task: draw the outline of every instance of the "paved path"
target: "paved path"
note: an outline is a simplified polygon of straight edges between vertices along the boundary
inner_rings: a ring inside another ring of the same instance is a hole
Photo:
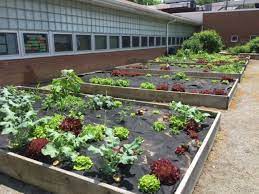
[[[218,133],[216,141],[212,151],[209,156],[199,181],[193,194],[236,194],[259,193],[259,61],[253,61],[248,67],[245,74],[246,74],[240,85],[229,110],[223,112],[221,126],[221,131]],[[0,194],[48,194],[36,188],[20,182],[0,174]]]
[[[255,193],[259,194],[259,61],[252,61],[246,70],[244,78],[239,86],[236,94],[232,102],[228,111],[223,111],[221,122],[221,131],[218,133],[216,141],[206,163],[201,176],[195,190],[194,194],[248,194]]]

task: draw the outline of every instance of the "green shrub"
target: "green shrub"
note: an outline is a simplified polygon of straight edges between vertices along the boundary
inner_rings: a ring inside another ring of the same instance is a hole
[[[198,53],[200,51],[204,51],[210,53],[218,52],[223,48],[223,44],[222,40],[220,36],[216,31],[212,30],[207,30],[198,33],[194,33],[194,35],[189,39],[183,42],[182,48],[185,50],[186,49],[187,49],[194,53]]]
[[[138,187],[141,192],[148,193],[153,193],[157,192],[160,188],[160,182],[158,178],[154,175],[146,175],[142,176],[139,180]]]
[[[248,44],[250,48],[250,52],[254,52],[259,53],[259,37],[256,38],[251,40]]]
[[[240,46],[236,46],[231,48],[230,47],[228,51],[232,54],[246,53],[250,53],[250,47],[247,45],[242,45]]]

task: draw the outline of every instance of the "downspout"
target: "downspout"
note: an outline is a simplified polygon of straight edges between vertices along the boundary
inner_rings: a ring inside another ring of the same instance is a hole
[[[168,42],[169,32],[169,24],[172,23],[176,22],[178,20],[176,19],[172,19],[174,20],[170,20],[167,24],[166,29],[166,53],[168,56],[169,52],[169,46]]]

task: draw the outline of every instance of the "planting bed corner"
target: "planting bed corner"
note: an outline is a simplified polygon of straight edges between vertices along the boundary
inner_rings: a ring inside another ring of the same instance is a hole
[[[202,106],[215,108],[222,109],[227,109],[237,88],[238,83],[238,79],[234,80],[234,81],[229,89],[226,94],[222,95],[209,94],[197,93],[190,89],[184,92],[172,91],[167,91],[151,89],[146,89],[140,88],[136,86],[138,84],[133,84],[134,86],[125,87],[121,87],[106,85],[94,84],[90,82],[90,79],[94,77],[110,77],[111,72],[93,72],[85,74],[82,78],[86,82],[82,84],[81,91],[82,93],[91,94],[97,94],[110,95],[116,97],[128,99],[142,100],[144,101],[163,102],[167,103],[173,101],[180,101],[186,104],[197,106]],[[134,82],[137,79],[144,81],[148,80],[150,78],[144,79],[145,76],[137,76],[130,82]],[[154,74],[152,79],[157,77],[158,79],[159,75]],[[156,84],[163,83],[160,79]],[[195,79],[199,79],[198,77],[192,77]],[[204,79],[205,80],[211,80],[209,79]],[[132,78],[127,77],[128,79]],[[140,82],[138,80],[136,82]]]
[[[135,110],[141,108],[145,112],[143,116],[133,118],[127,117],[124,125],[130,129],[131,136],[135,137],[141,135],[144,139],[143,147],[144,153],[139,159],[139,163],[131,170],[136,174],[131,174],[125,177],[125,182],[117,183],[105,183],[100,181],[99,177],[89,173],[83,173],[76,171],[66,170],[63,168],[55,167],[47,163],[43,163],[13,152],[10,152],[8,147],[6,147],[8,139],[6,135],[0,135],[0,172],[4,173],[12,177],[20,180],[26,183],[34,185],[51,192],[66,194],[127,194],[140,193],[133,182],[135,176],[148,172],[149,157],[153,159],[165,155],[180,167],[181,173],[180,180],[174,186],[169,186],[163,185],[158,193],[191,194],[202,170],[205,161],[213,145],[216,133],[219,128],[221,115],[219,112],[201,111],[211,114],[203,122],[203,129],[197,133],[202,144],[194,150],[180,156],[174,153],[175,146],[182,143],[184,144],[192,141],[190,137],[182,131],[179,135],[171,135],[166,132],[156,132],[150,129],[150,121],[156,120],[159,116],[168,114],[169,109],[169,105],[138,101],[134,100],[116,99],[122,102],[123,106],[130,105]],[[119,110],[107,110],[107,125],[115,124],[115,116]],[[100,117],[95,117],[92,112],[86,111],[86,116],[85,121],[94,121],[97,123],[101,121]],[[99,110],[96,114],[106,115],[106,110]],[[80,95],[86,100],[92,96]],[[154,110],[160,111],[160,114],[154,114]],[[43,93],[48,93],[48,91],[39,90]],[[155,150],[157,152],[151,152]]]

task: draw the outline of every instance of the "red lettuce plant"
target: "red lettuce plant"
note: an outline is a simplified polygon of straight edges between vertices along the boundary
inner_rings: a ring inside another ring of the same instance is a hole
[[[199,139],[198,134],[196,131],[192,130],[187,130],[187,135],[192,139]]]
[[[229,82],[234,82],[234,79],[232,78],[227,76],[223,76],[221,79],[221,81],[227,80]]]
[[[128,77],[140,76],[144,75],[144,73],[136,72],[132,72],[125,70],[113,70],[111,74],[113,75],[111,76],[130,76]]]
[[[172,91],[183,92],[185,92],[185,88],[182,84],[176,83],[177,84],[173,84],[172,89]]]
[[[176,154],[178,155],[182,155],[186,152],[187,152],[189,148],[188,145],[181,145],[177,147],[175,151]]]
[[[156,90],[163,90],[168,91],[169,87],[168,83],[162,83],[156,86]]]
[[[160,159],[153,162],[150,167],[151,169],[151,173],[155,175],[160,181],[163,184],[168,185],[172,185],[176,183],[180,178],[180,169],[176,166],[169,160],[165,159]]]
[[[196,63],[203,64],[207,64],[209,62],[207,60],[200,58],[199,57],[196,61]]]
[[[200,126],[199,123],[198,123],[193,119],[191,119],[187,121],[186,128],[185,126],[186,131],[192,130],[193,131],[197,131],[195,132],[199,131]]]
[[[213,92],[215,95],[226,95],[226,92],[222,89],[214,89]]]
[[[37,138],[39,139],[34,139],[28,144],[26,148],[25,153],[26,156],[36,160],[41,158],[42,157],[44,156],[42,155],[41,150],[48,144],[48,140],[45,138]]]
[[[168,65],[164,65],[166,66],[161,66],[160,69],[161,70],[169,71],[170,70],[170,66]]]
[[[67,131],[74,133],[76,136],[79,135],[82,130],[82,125],[80,119],[69,118],[65,118],[61,124],[60,125],[60,129],[64,130],[62,131],[66,131],[69,132]]]

